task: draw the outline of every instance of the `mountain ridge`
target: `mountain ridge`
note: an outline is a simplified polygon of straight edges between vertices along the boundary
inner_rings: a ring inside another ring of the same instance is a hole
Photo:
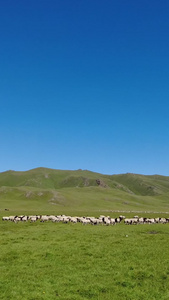
[[[65,209],[96,210],[130,210],[144,210],[169,211],[169,177],[160,175],[143,175],[130,173],[111,175],[107,175],[86,170],[61,170],[45,168],[40,167],[26,171],[14,171],[10,170],[5,172],[0,172],[0,210],[6,207],[12,209],[16,208],[25,210],[35,208],[38,210],[43,207],[45,210],[50,209]]]
[[[40,167],[24,171],[16,171],[10,170],[0,173],[0,186],[4,186],[15,187],[24,186],[56,189],[70,187],[81,187],[98,186],[104,188],[108,188],[119,189],[127,192],[136,194],[141,195],[151,195],[162,194],[165,192],[169,192],[169,177],[161,175],[147,175],[130,173],[110,175],[103,174],[81,169],[75,170],[67,170],[53,169]]]

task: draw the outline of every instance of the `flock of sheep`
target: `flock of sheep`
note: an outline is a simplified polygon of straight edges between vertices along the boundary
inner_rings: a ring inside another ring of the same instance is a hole
[[[126,225],[147,224],[163,223],[161,224],[169,223],[169,218],[148,218],[135,216],[132,218],[125,218],[125,216],[120,216],[116,218],[112,218],[109,216],[100,215],[100,217],[99,218],[91,217],[74,217],[63,215],[57,215],[59,216],[51,215],[35,215],[27,216],[23,215],[21,216],[16,216],[2,217],[3,222],[4,221],[11,221],[15,223],[21,222],[25,222],[29,221],[31,222],[35,222],[40,219],[40,222],[45,222],[49,221],[56,222],[70,223],[68,222],[76,223],[80,222],[84,225],[90,224],[92,225],[96,225],[100,224],[105,225],[114,225],[117,223],[121,223],[122,219]]]

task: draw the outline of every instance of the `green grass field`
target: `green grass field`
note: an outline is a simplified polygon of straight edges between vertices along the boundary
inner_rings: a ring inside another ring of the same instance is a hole
[[[169,217],[169,178],[164,176],[147,176],[132,174],[113,175],[109,176],[82,170],[72,171],[65,171],[40,168],[24,172],[17,172],[11,171],[0,173],[0,299],[9,300],[39,300],[43,299],[50,300],[56,299],[65,300],[91,299],[130,300],[151,300],[156,299],[169,300],[169,224],[163,224],[127,226],[122,223],[115,226],[98,226],[75,224],[49,223],[24,223],[2,222],[2,216],[26,214],[65,214],[73,216],[98,216],[102,214],[117,218],[122,210],[127,217],[135,215],[153,217]]]
[[[114,226],[84,226],[80,224],[40,223],[13,223],[0,221],[0,243],[1,247],[0,256],[0,299],[28,299],[26,300],[55,299],[73,300],[80,299],[124,299],[128,300],[147,299],[169,299],[169,224],[163,225],[164,224],[128,226],[121,224]]]

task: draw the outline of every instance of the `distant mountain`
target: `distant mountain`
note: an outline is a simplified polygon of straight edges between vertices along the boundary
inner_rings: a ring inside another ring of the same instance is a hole
[[[83,187],[98,186],[104,188],[111,188],[124,191],[131,194],[142,195],[157,195],[169,192],[169,177],[157,175],[143,175],[127,173],[128,174],[112,175],[105,175],[98,173],[93,172],[86,170],[77,170],[73,171],[67,170],[59,170],[44,168],[37,168],[31,170],[22,172],[20,171],[12,171],[12,170],[0,173],[0,186],[19,187],[23,186],[34,187],[44,189],[57,189],[69,187]]]
[[[104,207],[109,208],[115,207],[117,208],[136,207],[134,208],[147,206],[152,207],[169,209],[169,177],[157,175],[143,175],[127,173],[128,174],[112,175],[105,175],[81,169],[73,171],[67,170],[59,170],[44,168],[38,168],[27,171],[21,172],[11,170],[0,173],[0,200],[6,207],[9,202],[11,207],[16,202],[18,206],[25,201],[25,207],[29,206],[28,200],[34,200],[33,205],[40,203],[47,203],[44,205],[51,205],[71,207],[80,207],[82,206],[86,208],[91,207]]]

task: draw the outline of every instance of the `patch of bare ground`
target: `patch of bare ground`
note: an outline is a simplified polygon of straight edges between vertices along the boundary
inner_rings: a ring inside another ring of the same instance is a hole
[[[59,205],[57,204],[61,205],[64,205],[66,200],[65,197],[63,197],[60,193],[56,191],[52,191],[53,195],[53,196],[48,202],[53,205]]]
[[[25,198],[30,198],[33,194],[33,192],[32,191],[28,191],[29,192],[26,192],[25,196],[27,197]]]
[[[36,195],[41,196],[45,195],[42,193],[44,192],[40,192]]]
[[[87,178],[85,178],[84,182],[84,186],[89,186],[89,179]]]
[[[103,180],[99,179],[96,179],[96,181],[97,185],[101,187],[106,188],[108,187]]]

